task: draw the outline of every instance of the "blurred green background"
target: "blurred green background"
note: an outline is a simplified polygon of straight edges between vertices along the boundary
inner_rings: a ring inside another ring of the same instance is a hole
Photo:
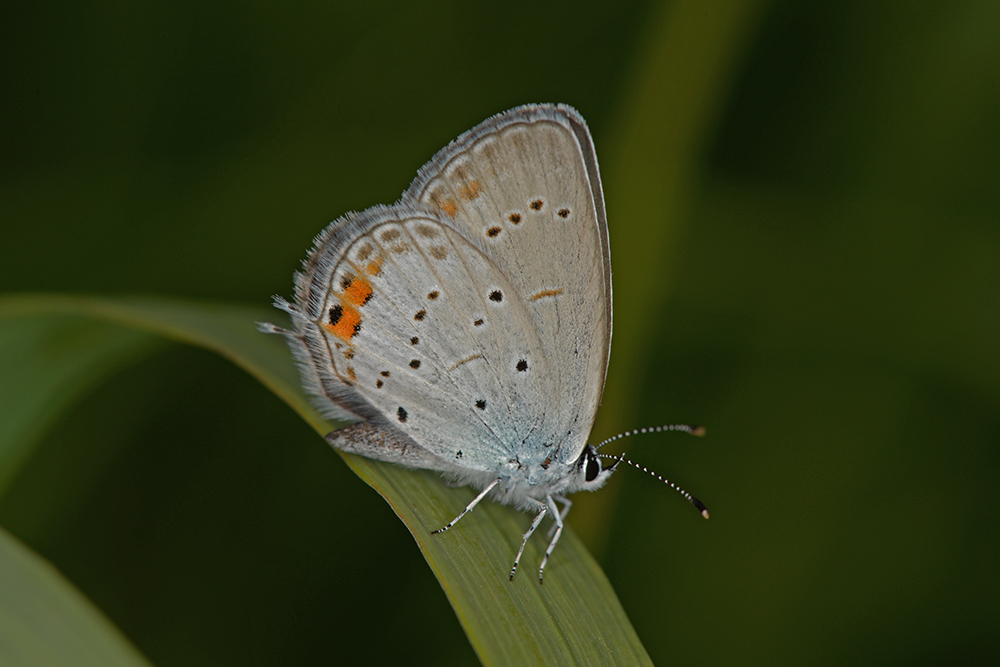
[[[630,455],[698,494],[713,511],[707,523],[671,492],[639,472],[620,471],[606,491],[579,500],[569,520],[601,560],[646,648],[657,664],[985,664],[1000,660],[1000,175],[1000,3],[995,2],[683,2],[337,3],[18,3],[2,10],[0,126],[0,290],[158,295],[267,304],[272,293],[291,294],[291,275],[321,227],[346,211],[394,201],[434,151],[491,114],[525,102],[566,102],[582,112],[594,135],[604,179],[615,276],[615,336],[605,401],[594,438],[639,426],[686,420],[709,427],[705,440],[659,435],[625,442]],[[236,367],[204,351],[165,344],[157,353],[121,370],[48,426],[34,454],[0,502],[0,524],[62,570],[156,665],[475,664],[476,660],[443,594],[401,522],[290,409]],[[546,574],[558,577],[558,550]]]

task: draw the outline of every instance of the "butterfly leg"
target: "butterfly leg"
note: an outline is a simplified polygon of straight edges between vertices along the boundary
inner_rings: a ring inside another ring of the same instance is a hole
[[[548,560],[561,536],[564,525],[563,521],[572,503],[567,498],[548,496],[547,499],[548,506],[555,508],[553,511],[553,516],[555,523],[555,530],[543,557],[539,569],[539,584],[543,583],[543,572]],[[564,502],[563,510],[559,512],[554,498],[558,498]]]
[[[562,496],[552,496],[555,501],[563,503],[562,511],[559,514],[560,518],[564,521],[573,503],[569,498]],[[559,524],[555,521],[547,533],[547,538],[551,540]]]
[[[452,527],[463,517],[477,505],[501,480],[497,479],[489,485],[477,496],[471,501],[461,513],[442,528],[432,531],[432,534],[436,534],[444,532]]]
[[[545,515],[549,510],[549,506],[533,499],[529,499],[539,508],[539,510],[528,530],[524,533],[522,542],[515,558],[510,575],[510,581],[512,581],[527,542],[542,520]]]

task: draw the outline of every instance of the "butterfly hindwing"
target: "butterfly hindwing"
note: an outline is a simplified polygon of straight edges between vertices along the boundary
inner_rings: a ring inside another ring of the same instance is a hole
[[[460,460],[462,467],[489,471],[517,456],[515,445],[527,439],[545,417],[531,397],[548,394],[550,377],[532,317],[521,300],[511,297],[516,290],[490,259],[432,212],[399,205],[372,209],[343,221],[343,230],[322,239],[314,252],[312,276],[299,300],[311,304],[310,323],[323,344],[334,377],[342,386],[332,398],[350,405],[365,404],[421,446],[440,458]]]

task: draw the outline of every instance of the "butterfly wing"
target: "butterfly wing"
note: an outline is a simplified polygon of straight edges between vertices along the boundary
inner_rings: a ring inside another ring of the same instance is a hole
[[[552,394],[544,396],[545,415],[533,436],[542,443],[564,443],[559,459],[575,462],[588,436],[602,395],[610,349],[612,310],[610,255],[603,198],[595,151],[586,124],[574,109],[561,105],[523,106],[491,118],[458,138],[423,167],[402,200],[414,200],[435,210],[499,269],[512,285],[531,319],[551,376]]]
[[[399,203],[342,217],[324,229],[296,282],[296,305],[278,302],[292,317],[297,331],[287,333],[310,389],[318,396],[326,414],[340,415],[344,409],[368,422],[367,430],[343,434],[339,446],[375,458],[454,473],[457,478],[482,486],[507,469],[524,475],[529,485],[563,479],[564,466],[576,461],[588,436],[603,389],[611,337],[611,292],[608,238],[596,156],[584,121],[568,106],[524,106],[494,117],[464,134],[425,165]],[[549,470],[552,460],[564,464]]]
[[[546,418],[537,397],[551,395],[553,371],[547,364],[530,310],[501,269],[440,216],[421,207],[401,204],[390,207],[375,207],[332,223],[318,239],[305,269],[297,278],[296,306],[290,306],[304,351],[300,351],[302,366],[317,369],[319,396],[372,422],[391,426],[435,458],[430,464],[424,456],[419,466],[454,472],[495,472],[517,460],[518,446],[541,428]],[[395,451],[383,451],[379,457],[405,464],[414,462]]]

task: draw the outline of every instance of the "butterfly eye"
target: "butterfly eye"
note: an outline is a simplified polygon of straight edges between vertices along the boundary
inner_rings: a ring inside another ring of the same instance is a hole
[[[587,482],[592,482],[597,478],[602,469],[600,462],[596,457],[588,455],[586,465],[585,478]]]

